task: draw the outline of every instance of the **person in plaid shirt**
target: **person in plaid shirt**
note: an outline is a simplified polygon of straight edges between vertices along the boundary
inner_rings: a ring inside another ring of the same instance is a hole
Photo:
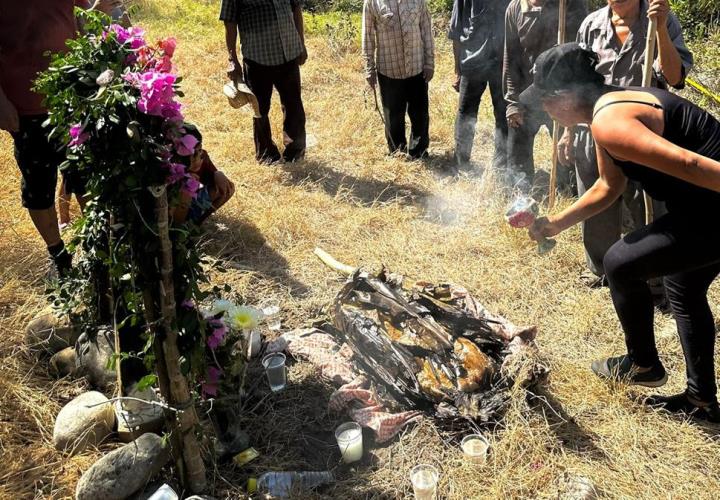
[[[254,119],[254,136],[257,162],[271,164],[280,161],[296,161],[304,157],[306,143],[305,114],[301,96],[300,66],[307,61],[307,52],[305,47],[301,0],[222,0],[220,18],[224,22],[226,43],[229,61],[228,75],[233,81],[245,81],[258,99],[261,117]],[[282,156],[272,138],[269,115],[273,87],[279,92],[285,116],[283,125],[285,149]],[[239,62],[236,47],[239,34],[243,64]]]
[[[426,157],[429,140],[428,84],[434,75],[434,44],[429,13],[425,0],[364,0],[362,27],[363,32],[362,45],[367,83],[374,89],[379,82],[385,122],[385,133],[390,153],[406,152],[414,159]],[[405,115],[406,111],[411,121],[411,132],[409,147],[405,133]]]

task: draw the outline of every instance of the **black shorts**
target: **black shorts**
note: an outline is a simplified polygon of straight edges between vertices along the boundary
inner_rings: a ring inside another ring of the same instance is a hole
[[[34,115],[32,116],[21,116],[19,131],[12,133],[15,147],[15,157],[22,175],[21,194],[23,207],[34,210],[42,210],[50,208],[54,205],[58,171],[58,167],[64,160],[64,150],[58,151],[56,144],[49,142],[47,129],[42,128],[42,123],[47,119],[47,115]]]

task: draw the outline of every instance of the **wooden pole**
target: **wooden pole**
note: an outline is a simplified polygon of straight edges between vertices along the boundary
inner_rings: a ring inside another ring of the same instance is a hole
[[[164,334],[162,345],[169,389],[169,394],[164,395],[170,405],[180,410],[177,417],[182,437],[182,454],[185,467],[185,485],[192,493],[201,493],[207,485],[205,469],[199,444],[195,432],[198,426],[198,421],[188,383],[180,368],[180,354],[177,344],[177,333],[174,326],[176,318],[176,306],[174,294],[172,248],[169,236],[169,220],[167,194],[164,187],[155,202],[155,212],[161,249],[160,290],[161,323]]]
[[[560,126],[555,120],[553,123],[553,132],[552,161],[549,184],[549,197],[548,202],[549,210],[553,208],[555,203],[557,184],[558,154],[557,150],[560,136]],[[558,36],[558,45],[565,43],[566,35],[566,12],[567,0],[560,0],[559,5]]]
[[[650,17],[648,25],[645,52],[645,56],[642,85],[644,87],[649,87],[652,85],[653,65],[655,57],[655,53],[657,33],[657,17]],[[654,221],[654,210],[652,198],[643,190],[643,195],[645,207],[645,219],[647,225]]]

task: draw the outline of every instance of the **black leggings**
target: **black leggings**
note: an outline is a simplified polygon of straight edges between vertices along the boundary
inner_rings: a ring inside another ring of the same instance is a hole
[[[669,302],[675,317],[687,367],[688,391],[690,395],[707,402],[716,401],[716,386],[714,368],[715,323],[707,300],[707,290],[720,271],[720,232],[712,227],[703,227],[692,219],[702,217],[702,211],[694,215],[667,214],[654,222],[630,234],[612,246],[604,257],[604,267],[608,280],[614,305],[624,331],[628,353],[636,364],[643,367],[650,367],[660,362],[655,343],[653,325],[654,303],[646,280],[663,276]]]

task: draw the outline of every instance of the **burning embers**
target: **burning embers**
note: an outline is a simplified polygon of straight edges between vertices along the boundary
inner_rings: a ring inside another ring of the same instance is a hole
[[[516,382],[526,384],[535,382],[544,369],[536,362],[533,344],[536,328],[517,328],[503,318],[491,315],[463,288],[447,284],[435,285],[423,282],[416,283],[409,289],[402,288],[402,278],[383,271],[377,276],[358,270],[339,293],[334,304],[334,325],[341,340],[348,344],[353,351],[355,366],[366,374],[388,406],[400,409],[420,409],[444,417],[468,417],[478,421],[497,420],[509,397],[509,391]]]

